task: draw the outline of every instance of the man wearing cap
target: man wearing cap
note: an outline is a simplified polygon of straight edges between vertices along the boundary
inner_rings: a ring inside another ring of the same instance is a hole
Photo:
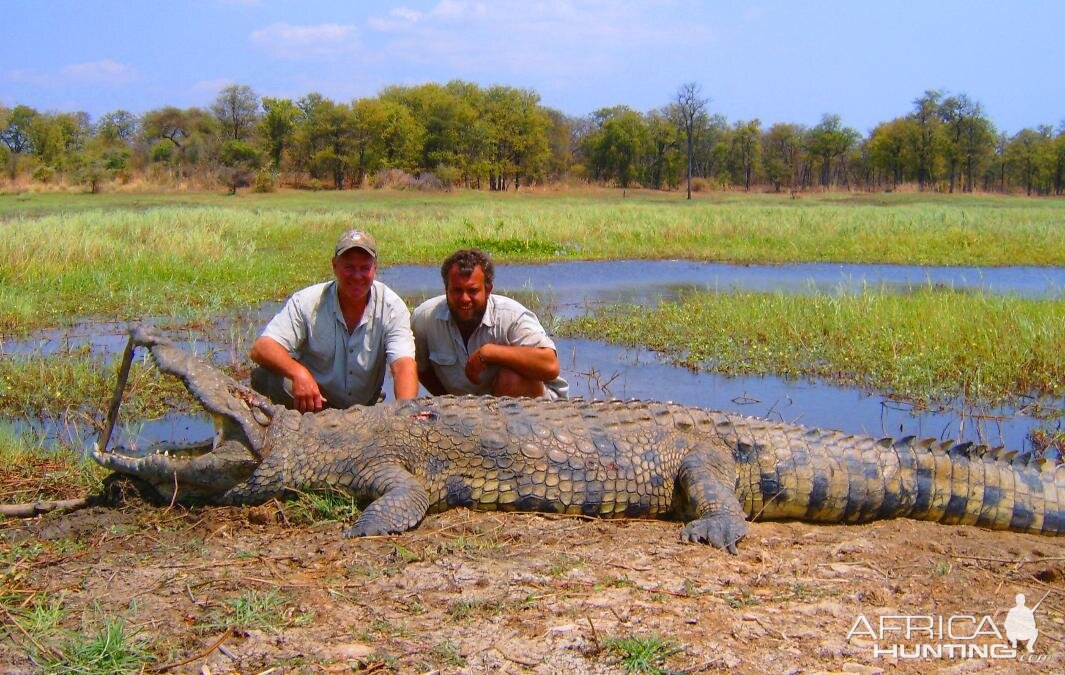
[[[295,293],[269,323],[253,345],[249,357],[260,366],[252,371],[251,386],[275,402],[305,412],[317,412],[325,407],[344,408],[354,405],[372,405],[381,399],[386,362],[393,374],[395,399],[409,399],[417,396],[418,384],[409,311],[400,297],[385,285],[375,280],[377,256],[376,242],[369,233],[352,229],[342,235],[335,246],[332,267],[335,279],[308,287]]]
[[[412,314],[412,326],[415,337],[418,376],[423,386],[432,394],[489,394],[497,396],[566,398],[569,385],[561,378],[555,345],[533,313],[513,299],[491,293],[495,268],[487,254],[478,249],[464,249],[454,253],[443,262],[441,269],[446,294],[424,301]]]

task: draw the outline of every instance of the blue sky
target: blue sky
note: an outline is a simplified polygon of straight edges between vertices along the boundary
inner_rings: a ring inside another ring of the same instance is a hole
[[[1011,133],[1041,124],[1059,125],[1065,118],[1065,3],[1058,0],[943,0],[687,2],[664,0],[490,0],[438,0],[395,2],[288,0],[0,0],[0,104],[27,104],[41,110],[87,111],[94,117],[120,107],[138,113],[166,105],[207,106],[228,83],[250,85],[259,95],[298,97],[315,90],[339,102],[376,94],[383,86],[455,79],[535,89],[545,104],[576,116],[621,103],[645,112],[669,102],[682,82],[699,82],[713,112],[725,115],[730,122],[758,117],[766,126],[779,121],[815,125],[824,113],[839,114],[845,124],[865,133],[877,123],[910,112],[913,100],[929,88],[967,94],[980,103],[999,129]]]

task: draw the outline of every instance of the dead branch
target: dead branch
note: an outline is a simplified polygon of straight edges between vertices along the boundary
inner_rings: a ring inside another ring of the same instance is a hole
[[[63,511],[73,511],[88,506],[89,498],[78,498],[74,499],[49,501],[41,501],[19,504],[0,504],[0,516],[19,518],[33,517],[56,510]]]

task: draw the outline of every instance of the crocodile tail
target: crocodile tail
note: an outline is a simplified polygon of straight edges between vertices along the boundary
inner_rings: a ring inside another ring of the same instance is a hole
[[[845,435],[840,432],[780,426],[776,429],[748,427],[736,433],[735,441],[738,476],[737,493],[749,518],[773,520],[788,519],[826,523],[858,523],[900,517],[1048,535],[1065,535],[1065,466],[1060,460],[1020,458],[1016,453],[965,443],[961,444],[909,437],[897,440]]]

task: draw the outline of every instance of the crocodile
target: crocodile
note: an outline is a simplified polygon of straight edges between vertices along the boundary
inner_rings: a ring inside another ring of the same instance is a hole
[[[1049,535],[1065,533],[1065,476],[1060,459],[1031,459],[977,445],[912,438],[881,439],[663,402],[558,400],[442,396],[303,414],[271,403],[250,388],[193,357],[151,328],[132,326],[125,370],[135,347],[147,347],[161,372],[177,376],[215,421],[215,439],[192,447],[142,453],[107,449],[110,428],[93,450],[95,460],[112,471],[142,479],[167,501],[239,505],[259,503],[300,491],[342,490],[366,505],[345,536],[396,534],[416,527],[427,514],[451,508],[579,514],[598,517],[667,518],[685,520],[681,538],[734,552],[748,529],[748,520],[796,520],[816,523],[849,524],[901,517]],[[109,422],[112,427],[126,376],[121,374]]]

